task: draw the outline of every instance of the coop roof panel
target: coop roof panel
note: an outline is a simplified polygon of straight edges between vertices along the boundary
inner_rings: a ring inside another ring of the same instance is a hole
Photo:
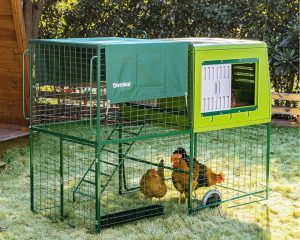
[[[217,38],[175,38],[174,41],[179,41],[188,42],[193,45],[196,50],[216,49],[235,48],[265,48],[267,44],[261,41],[252,40],[238,39]]]
[[[55,39],[34,39],[30,40],[30,43],[53,44],[58,44],[62,45],[65,44],[70,45],[68,44],[83,45],[97,46],[128,45],[152,44],[171,43],[176,44],[177,41],[174,41],[174,39],[145,39],[129,38],[109,37],[107,38],[77,38]],[[189,41],[186,41],[182,40],[182,42],[186,42],[189,43]]]

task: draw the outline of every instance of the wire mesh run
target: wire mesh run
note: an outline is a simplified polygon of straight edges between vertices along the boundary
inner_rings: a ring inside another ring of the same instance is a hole
[[[34,210],[53,220],[64,220],[72,226],[83,226],[94,232],[96,226],[102,228],[143,218],[165,214],[171,214],[175,211],[186,212],[186,205],[182,204],[178,206],[177,201],[179,194],[173,186],[172,179],[173,166],[170,159],[174,150],[179,146],[184,146],[189,152],[190,142],[190,134],[185,134],[137,141],[130,146],[123,143],[106,145],[101,147],[101,153],[100,162],[96,161],[95,155],[96,149],[95,147],[73,142],[48,134],[36,132],[32,140],[33,146],[32,156],[34,192]],[[148,169],[156,171],[160,168],[164,173],[163,181],[166,185],[167,191],[161,198],[150,197],[141,193],[141,179]],[[100,198],[99,207],[96,203],[97,177],[99,175]],[[97,163],[100,163],[100,174],[97,176]],[[97,210],[101,212],[97,218]],[[185,185],[188,189],[188,181]],[[101,226],[97,226],[99,220]],[[163,160],[163,165],[159,164]]]
[[[189,191],[189,168],[175,168],[171,158],[179,148],[185,149],[187,156],[190,152],[191,142],[190,134],[186,134],[141,140],[129,144],[125,142],[103,145],[101,147],[101,154],[98,162],[95,157],[96,147],[60,139],[50,134],[36,133],[33,141],[34,197],[35,210],[54,220],[63,219],[73,226],[84,226],[92,231],[96,228],[101,228],[123,223],[147,217],[165,214],[171,214],[175,211],[185,214],[188,208],[186,196],[179,200],[181,193],[174,178],[174,173],[178,175],[183,188]],[[230,207],[266,199],[266,167],[267,163],[266,155],[267,127],[262,125],[236,128],[209,132],[198,134],[194,143],[195,159],[206,168],[193,173],[192,178],[196,175],[197,186],[191,196],[191,211],[195,211],[209,206],[213,206],[216,202],[204,206],[203,199],[208,190],[216,189],[222,195],[220,200]],[[155,181],[155,177],[160,172],[160,168],[163,172],[163,183]],[[154,174],[153,180],[141,181],[149,171]],[[97,183],[99,184],[100,202],[96,204]],[[158,196],[155,191],[159,191],[165,186],[167,191]],[[97,182],[97,164],[100,163],[99,181]],[[217,175],[223,173],[220,183],[215,175],[215,182],[213,174]],[[97,210],[101,213],[97,218]],[[145,192],[145,187],[150,189]]]
[[[206,174],[198,177],[198,181],[200,186],[206,185],[208,187],[200,187],[196,191],[198,195],[202,196],[210,189],[216,189],[221,195],[221,201],[226,203],[227,207],[232,207],[246,203],[258,201],[266,199],[267,183],[267,152],[268,140],[267,136],[268,132],[266,125],[256,125],[252,126],[242,127],[208,132],[197,134],[195,146],[195,157],[198,161],[206,166]],[[193,209],[197,209],[206,207],[200,199],[195,198],[192,205]],[[212,172],[209,179],[206,177]]]

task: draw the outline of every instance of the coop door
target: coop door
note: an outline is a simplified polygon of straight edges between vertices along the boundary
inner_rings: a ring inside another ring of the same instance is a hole
[[[206,65],[202,66],[202,105],[201,109],[202,113],[208,112],[217,111],[227,110],[231,108],[231,64],[215,64],[213,65]]]

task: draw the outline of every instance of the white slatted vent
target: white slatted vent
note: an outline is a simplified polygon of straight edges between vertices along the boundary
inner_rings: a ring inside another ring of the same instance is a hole
[[[206,65],[202,66],[202,96],[201,111],[202,113],[209,112],[227,110],[231,108],[231,91],[232,93],[231,86],[231,64],[216,64],[214,65]]]

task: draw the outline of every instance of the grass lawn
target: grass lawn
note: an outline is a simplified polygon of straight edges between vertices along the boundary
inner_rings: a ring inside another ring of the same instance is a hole
[[[300,140],[299,129],[293,128],[272,128],[271,143],[271,174],[270,183],[272,190],[270,200],[229,209],[223,208],[223,217],[215,210],[205,210],[192,216],[178,212],[171,215],[147,219],[103,230],[99,235],[88,233],[85,228],[78,228],[74,229],[61,222],[54,223],[48,219],[32,213],[29,209],[30,198],[29,183],[29,147],[10,149],[1,161],[9,163],[9,168],[0,175],[0,239],[128,239],[244,239],[300,239],[300,161]]]

